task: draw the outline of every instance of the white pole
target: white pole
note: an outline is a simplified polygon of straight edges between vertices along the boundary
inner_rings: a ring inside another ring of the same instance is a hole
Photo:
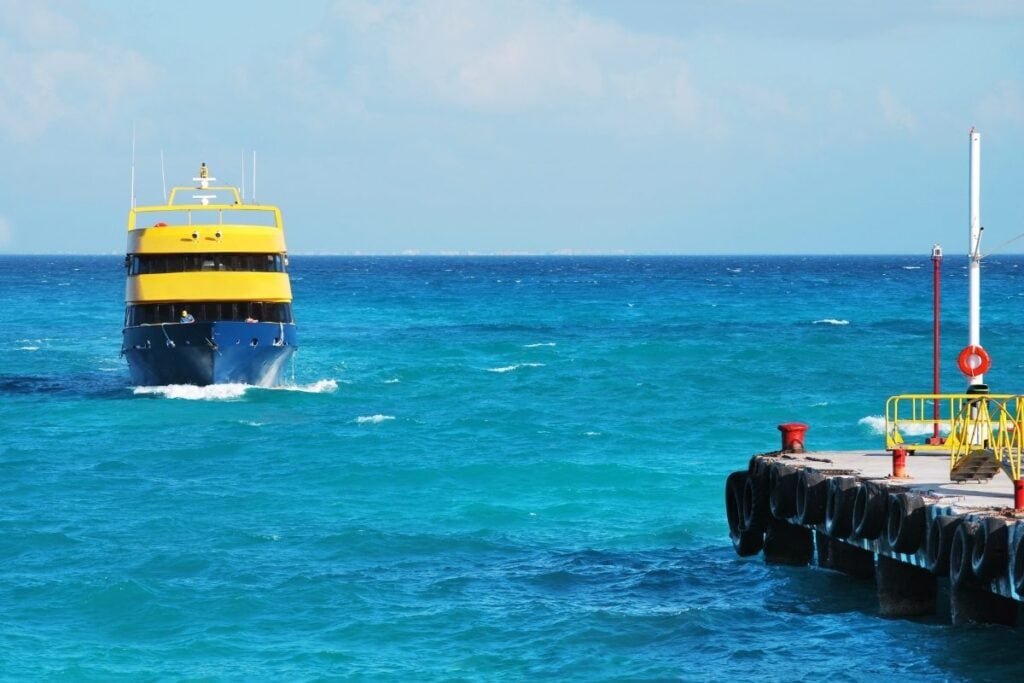
[[[136,132],[135,125],[133,122],[132,135],[131,171],[130,190],[130,208],[134,209],[136,205],[135,194],[135,160]]]
[[[244,205],[245,202],[245,180],[246,176],[245,165],[245,153],[242,149],[241,156],[241,170],[242,174],[241,185],[241,200]]]
[[[167,201],[166,178],[165,170],[164,155],[163,151],[161,148],[160,153],[161,172],[162,182],[163,198],[165,204]]]
[[[970,229],[969,264],[969,345],[980,345],[980,263],[981,259],[980,244],[982,229],[980,221],[980,134],[973,127],[970,132],[970,180],[969,219]],[[970,379],[970,386],[984,384],[983,376],[979,375]]]
[[[252,160],[252,176],[251,181],[252,185],[251,194],[251,199],[253,204],[256,204],[256,153],[253,149]]]

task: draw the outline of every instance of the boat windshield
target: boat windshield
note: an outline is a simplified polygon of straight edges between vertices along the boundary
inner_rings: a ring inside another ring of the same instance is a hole
[[[278,214],[272,207],[222,208],[210,207],[166,208],[162,207],[137,208],[133,212],[134,222],[130,229],[155,227],[211,225],[237,225],[267,227],[277,227]]]

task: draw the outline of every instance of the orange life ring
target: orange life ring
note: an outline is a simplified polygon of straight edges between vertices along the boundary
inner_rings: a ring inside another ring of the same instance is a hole
[[[164,222],[158,222],[154,224],[154,227],[165,227],[168,225]]]
[[[970,378],[976,377],[982,375],[990,369],[991,365],[991,360],[989,355],[981,346],[972,344],[965,347],[960,353],[958,357],[958,366],[961,372],[966,376]],[[976,357],[976,365],[972,365],[971,362]]]

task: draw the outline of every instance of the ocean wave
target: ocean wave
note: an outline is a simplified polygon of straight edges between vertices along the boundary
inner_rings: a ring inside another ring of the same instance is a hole
[[[387,421],[394,420],[395,416],[380,414],[374,414],[376,415],[364,416],[360,416],[356,418],[355,422],[359,424],[364,424],[368,423],[373,424],[378,424]]]
[[[206,386],[186,385],[142,386],[135,387],[133,391],[134,395],[156,395],[172,399],[197,400],[233,400],[241,397],[253,386],[244,384],[215,384]]]
[[[557,343],[551,342],[546,342],[544,343],[534,343],[523,345],[522,349],[523,348],[528,348],[549,347],[555,347]]]
[[[22,347],[17,347],[17,350],[35,352],[33,351],[37,351],[41,348],[38,346],[20,346]]]
[[[487,372],[504,373],[516,370],[520,368],[529,367],[544,367],[545,364],[541,363],[523,363],[493,368],[489,368]]]
[[[906,265],[901,267],[904,269],[907,270],[916,270],[921,269],[921,266],[911,265]]]
[[[384,381],[385,384],[395,384],[400,383],[400,379],[398,378],[392,378]]]
[[[900,427],[899,433],[904,437],[911,436],[922,436],[934,434],[934,428],[933,423],[917,423],[909,424],[903,423]],[[884,416],[867,416],[859,420],[858,424],[864,425],[870,428],[873,433],[880,435],[884,435],[886,422]],[[949,434],[950,428],[948,421],[940,421],[939,428],[940,434]]]
[[[848,325],[850,321],[843,319],[836,319],[831,318],[827,319],[822,319],[813,321],[813,324],[823,324],[843,326]]]

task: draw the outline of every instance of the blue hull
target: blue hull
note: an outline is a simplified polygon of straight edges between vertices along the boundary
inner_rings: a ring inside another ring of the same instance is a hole
[[[144,325],[124,328],[122,351],[128,362],[132,383],[136,385],[155,386],[174,384],[204,385],[226,383],[240,383],[262,386],[281,385],[287,363],[298,346],[295,324],[219,321],[183,324]]]

